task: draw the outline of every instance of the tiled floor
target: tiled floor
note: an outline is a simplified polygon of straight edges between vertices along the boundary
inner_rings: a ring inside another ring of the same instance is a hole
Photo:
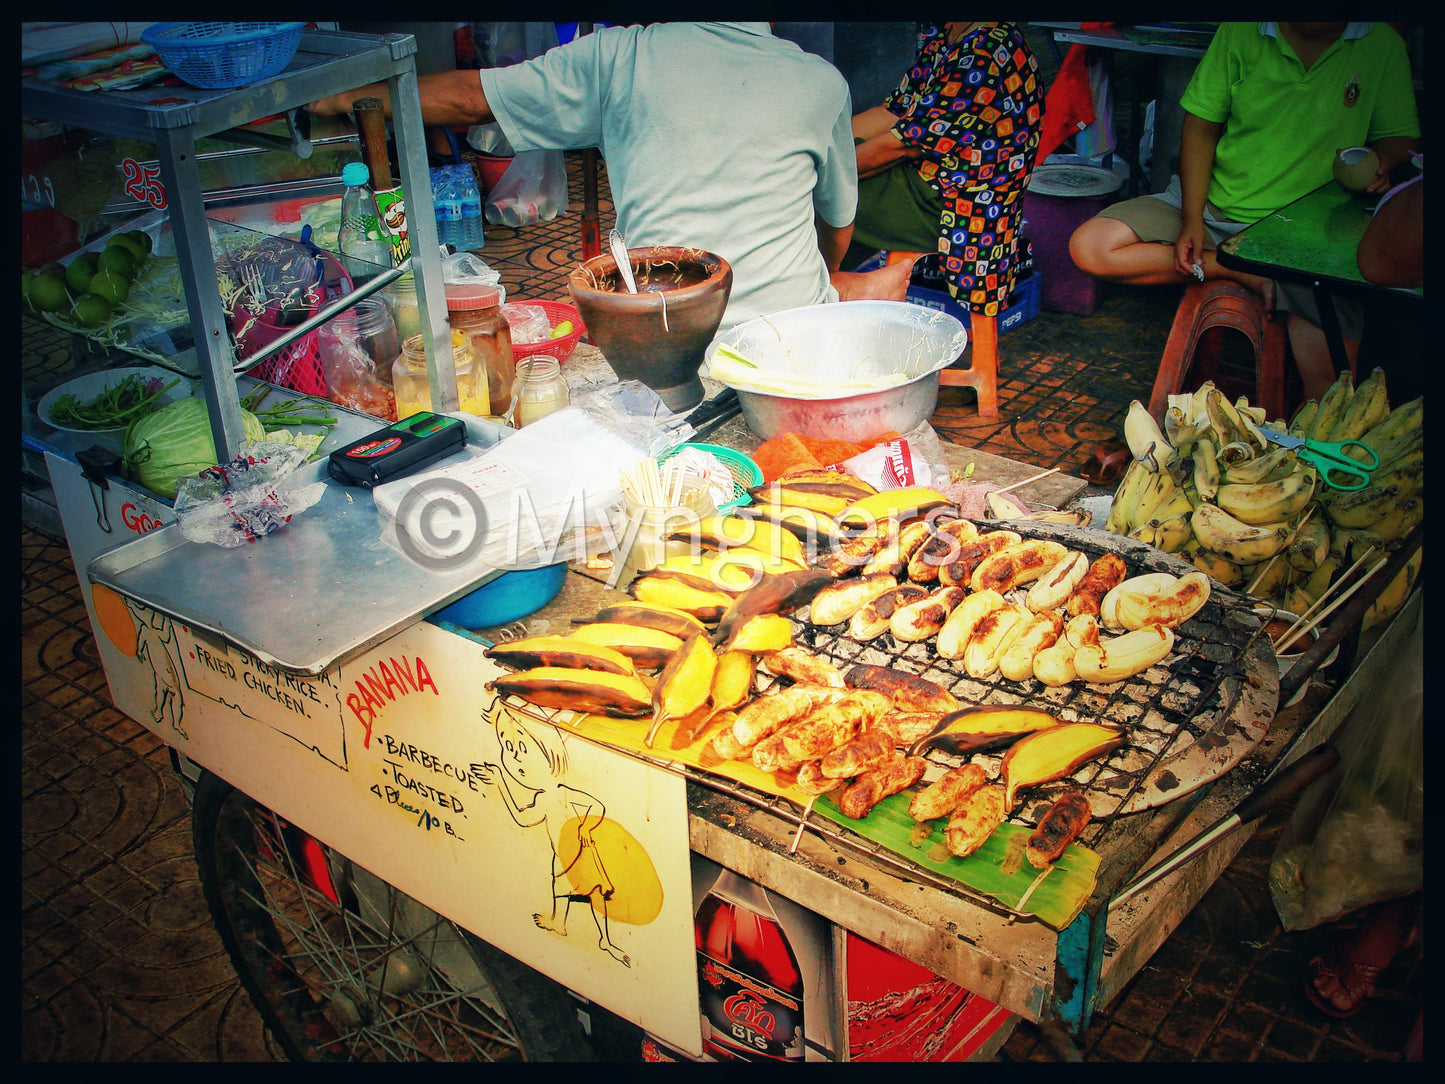
[[[65,541],[24,524],[21,529],[21,1060],[28,1062],[131,1062],[272,1061],[279,1060],[213,931],[195,878],[186,796],[159,740],[112,707]],[[1423,938],[1383,974],[1379,994],[1352,1021],[1332,1021],[1312,1009],[1301,991],[1307,963],[1335,931],[1284,932],[1270,902],[1265,876],[1280,826],[1271,818],[1142,972],[1076,1041],[1084,1061],[1347,1062],[1398,1060],[1424,1001]],[[968,391],[945,389],[933,425],[949,440],[1038,465],[1076,471],[1095,442],[1114,437],[1130,398],[1146,397],[1176,302],[1168,290],[1106,290],[1096,313],[1087,318],[1047,312],[1002,337],[1001,415],[987,423],[977,418]],[[564,298],[566,272],[579,260],[582,193],[576,155],[571,158],[573,212],[550,223],[514,230],[491,228],[482,256],[500,271],[513,298]],[[1019,1027],[1002,1050],[1003,1061],[1055,1061],[1061,1053],[1033,1028]],[[24,364],[69,364],[65,345],[26,323]],[[604,177],[601,202],[603,236],[611,220]]]

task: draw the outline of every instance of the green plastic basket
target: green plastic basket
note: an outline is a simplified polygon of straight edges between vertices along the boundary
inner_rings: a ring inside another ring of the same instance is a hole
[[[693,448],[710,454],[720,461],[732,474],[734,481],[734,495],[732,499],[718,505],[718,512],[725,512],[752,502],[747,490],[761,484],[763,480],[761,468],[747,455],[723,446],[709,443],[685,443],[677,446],[663,455],[659,462],[664,463],[684,449]]]

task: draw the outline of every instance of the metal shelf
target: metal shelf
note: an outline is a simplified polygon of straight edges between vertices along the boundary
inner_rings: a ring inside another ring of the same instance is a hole
[[[430,212],[430,184],[415,65],[416,42],[411,34],[378,35],[316,30],[303,32],[299,50],[285,70],[271,79],[231,90],[166,87],[88,94],[32,80],[21,81],[21,115],[155,143],[196,348],[198,365],[220,459],[236,456],[245,438],[235,377],[236,361],[217,285],[196,152],[196,140],[222,135],[261,118],[289,112],[336,91],[387,80],[392,98],[401,182],[419,213],[408,216],[418,299],[430,332],[424,339],[434,400],[442,411],[460,407],[445,315],[444,291],[435,222]],[[358,291],[347,300],[353,302],[371,291]]]

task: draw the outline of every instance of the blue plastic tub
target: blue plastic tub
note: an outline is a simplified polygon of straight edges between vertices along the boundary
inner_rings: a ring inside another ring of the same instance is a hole
[[[541,568],[506,572],[433,615],[437,619],[468,629],[491,628],[509,623],[531,614],[547,604],[559,593],[565,580],[568,565],[564,562]]]

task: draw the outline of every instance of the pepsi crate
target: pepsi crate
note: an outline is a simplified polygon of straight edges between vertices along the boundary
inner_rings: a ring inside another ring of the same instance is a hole
[[[937,254],[929,253],[916,263],[905,297],[909,302],[942,311],[957,318],[967,328],[971,327],[971,313],[967,306],[956,301],[947,291]],[[1025,277],[1018,279],[1008,305],[997,317],[998,333],[1004,333],[1039,315],[1042,292],[1041,274],[1037,271],[1028,269],[1032,261],[1026,257]],[[877,270],[884,266],[888,253],[879,252],[855,268],[858,273]]]

